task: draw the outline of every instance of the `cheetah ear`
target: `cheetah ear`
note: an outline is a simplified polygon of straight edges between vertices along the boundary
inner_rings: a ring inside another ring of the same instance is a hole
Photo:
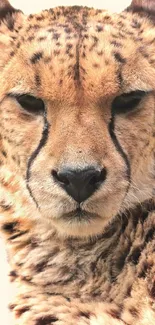
[[[142,16],[146,16],[155,22],[155,0],[132,0],[131,4],[127,9],[127,11],[131,11],[135,13],[137,13]]]
[[[0,20],[3,19],[7,18],[7,15],[11,15],[16,12],[16,8],[15,10],[10,4],[9,1],[5,0],[1,0],[0,3]]]
[[[10,4],[8,0],[0,0],[0,22],[4,21],[6,26],[7,26],[9,30],[13,30],[14,24],[14,23],[22,12],[21,11],[16,9]]]
[[[0,72],[2,67],[3,68],[7,62],[9,58],[9,55],[12,49],[12,32],[15,34],[13,35],[14,37],[17,32],[18,34],[18,27],[22,25],[25,18],[24,14],[19,10],[14,9],[10,4],[8,0],[0,0]]]

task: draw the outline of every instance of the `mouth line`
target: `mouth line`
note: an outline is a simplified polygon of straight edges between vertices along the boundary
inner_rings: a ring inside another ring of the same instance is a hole
[[[75,219],[77,221],[88,221],[88,222],[92,219],[101,219],[101,217],[97,214],[89,212],[85,210],[80,209],[82,208],[77,208],[77,209],[72,211],[68,213],[66,213],[60,218],[70,221]]]

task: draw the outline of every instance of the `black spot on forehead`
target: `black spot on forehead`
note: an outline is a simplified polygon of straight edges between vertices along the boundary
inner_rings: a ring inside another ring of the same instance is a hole
[[[114,33],[111,34],[112,38],[117,39],[118,39],[118,35],[116,34],[112,34]]]
[[[60,54],[60,50],[54,50],[53,52],[55,56],[61,55]]]
[[[7,157],[7,155],[6,151],[2,150],[1,152],[4,157]]]
[[[12,52],[11,50],[10,55],[12,58],[15,54],[15,52],[13,51]]]
[[[72,31],[73,30],[69,27],[67,27],[63,30],[68,34],[70,34]]]
[[[123,28],[125,25],[122,21],[119,21],[118,24],[119,27]]]
[[[103,31],[103,26],[101,25],[97,25],[96,27],[96,31],[99,32]]]
[[[66,44],[67,49],[71,49],[73,46],[73,44],[69,43]]]
[[[29,25],[28,30],[27,28],[27,32],[31,30],[32,29],[36,30],[40,28],[41,26],[39,24],[35,24],[33,25]]]
[[[31,63],[34,64],[38,62],[43,56],[43,52],[39,51],[41,52],[38,52],[34,53],[32,57],[30,59]]]
[[[35,83],[37,87],[40,87],[41,85],[41,79],[39,74],[36,74],[35,77]]]
[[[66,45],[66,54],[70,55],[70,52],[73,47],[73,44],[69,43],[67,44]]]
[[[137,309],[134,307],[130,307],[129,309],[129,313],[130,312],[132,316],[136,317],[140,316],[139,315],[138,309]]]
[[[121,87],[123,83],[123,78],[121,69],[120,68],[117,72],[117,75],[118,81],[120,85]]]
[[[53,28],[49,28],[48,31],[49,33],[54,32],[55,32],[57,31]]]
[[[116,47],[122,47],[122,43],[119,42],[115,40],[113,40],[112,42],[111,40],[111,45],[114,45]]]
[[[32,15],[31,13],[28,18],[33,19],[34,17],[33,13]]]
[[[141,23],[134,18],[133,18],[131,26],[133,26],[131,27],[136,29],[137,27],[138,29],[141,27]]]
[[[51,57],[45,57],[44,59],[44,63],[48,63],[51,62]]]
[[[41,21],[44,20],[44,16],[43,15],[41,16],[37,16],[36,19],[37,21]]]
[[[118,60],[118,62],[123,64],[126,63],[126,59],[122,56],[120,52],[114,52],[114,56],[117,62]]]
[[[32,41],[36,38],[33,36],[29,36],[27,39],[27,41]]]
[[[133,36],[134,34],[134,32],[132,31],[126,31],[126,35]]]
[[[122,29],[122,33],[121,31],[119,31],[118,36],[119,38],[124,39],[126,38],[126,34]]]
[[[21,43],[19,41],[16,46],[17,49],[19,49],[21,45]]]
[[[97,51],[97,55],[102,56],[103,54],[103,50],[99,50],[101,51]]]
[[[42,41],[46,40],[46,36],[42,36],[38,38],[38,41]]]
[[[15,36],[11,36],[12,39],[15,40],[18,38]]]
[[[53,33],[53,39],[58,40],[60,37],[61,36],[60,33],[55,33],[57,32]]]

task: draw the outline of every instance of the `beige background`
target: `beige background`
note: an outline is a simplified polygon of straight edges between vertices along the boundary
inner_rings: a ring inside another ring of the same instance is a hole
[[[93,0],[56,0],[45,0],[41,1],[37,0],[10,0],[11,4],[15,7],[22,10],[27,14],[33,12],[38,12],[44,9],[61,5],[82,5],[91,7],[100,8],[106,9],[118,12],[122,10],[128,6],[130,2],[130,0]],[[8,303],[11,292],[9,292],[9,286],[7,280],[8,266],[6,262],[6,258],[5,251],[3,245],[0,240],[0,325],[11,325],[11,319],[8,313],[7,308]]]
[[[85,6],[111,10],[117,12],[122,10],[129,5],[131,1],[129,0],[42,0],[44,1],[38,0],[30,0],[32,1],[26,0],[10,0],[10,1],[16,8],[20,8],[26,13],[36,12],[41,10],[47,8],[55,7],[61,5],[81,5]]]

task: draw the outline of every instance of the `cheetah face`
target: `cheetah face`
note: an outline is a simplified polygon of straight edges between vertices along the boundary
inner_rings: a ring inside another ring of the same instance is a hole
[[[20,13],[15,13],[14,27],[10,30],[6,23],[1,25],[2,32],[7,31],[6,39],[3,45],[7,44],[8,57],[1,59],[5,68],[1,68],[1,102],[0,106],[1,126],[1,144],[2,158],[10,173],[17,173],[25,182],[28,194],[38,210],[38,217],[57,229],[60,234],[67,236],[90,236],[99,234],[115,218],[140,203],[153,197],[154,177],[154,135],[155,67],[154,46],[155,28],[150,20],[128,11],[121,14],[112,14],[102,11],[74,7],[72,8],[58,8],[33,16],[25,17]]]

